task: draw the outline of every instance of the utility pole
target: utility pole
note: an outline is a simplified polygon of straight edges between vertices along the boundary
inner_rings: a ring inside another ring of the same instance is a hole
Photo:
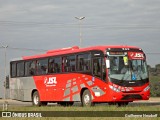
[[[6,98],[6,83],[7,85],[6,81],[7,69],[7,57],[6,59],[7,55],[7,51],[8,45],[2,45],[1,43],[1,47],[4,48],[5,52],[4,53],[4,58],[5,62],[4,60],[5,64],[3,65],[5,65],[4,72],[4,77],[5,75],[4,80],[4,97],[5,103],[3,105],[3,110],[7,110],[8,101],[7,103]]]
[[[79,35],[80,39],[79,37],[80,41],[80,47],[82,47],[82,20],[86,17],[75,17],[79,22]]]

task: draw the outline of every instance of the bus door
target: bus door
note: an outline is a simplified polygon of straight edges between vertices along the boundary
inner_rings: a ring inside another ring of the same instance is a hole
[[[94,57],[92,60],[92,71],[93,77],[98,77],[96,78],[102,79],[102,61],[101,57]]]
[[[103,53],[93,53],[92,56],[92,73],[93,77],[92,80],[95,85],[94,86],[93,88],[92,86],[92,91],[93,91],[96,97],[98,97],[104,94],[105,92],[103,91],[105,91],[104,87],[105,89],[104,85],[105,86],[104,82],[106,79],[106,71],[103,66],[104,66],[104,58],[102,54]]]
[[[103,53],[100,51],[96,51],[92,52],[92,73],[93,77],[95,77],[101,80],[106,79],[102,77],[104,77],[103,72],[105,71],[102,70],[103,64],[103,60],[104,62],[103,57]]]

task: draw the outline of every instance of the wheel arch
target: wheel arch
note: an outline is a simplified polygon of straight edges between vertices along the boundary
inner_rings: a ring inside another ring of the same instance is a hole
[[[31,99],[33,99],[33,96],[34,92],[38,91],[37,92],[39,91],[37,89],[33,89],[31,93]]]
[[[82,96],[84,91],[88,89],[90,91],[87,87],[85,87],[81,89],[80,95],[80,99],[82,102]]]

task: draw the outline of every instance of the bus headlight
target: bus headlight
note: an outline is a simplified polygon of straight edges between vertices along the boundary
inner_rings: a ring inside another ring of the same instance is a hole
[[[117,88],[111,85],[109,85],[109,88],[116,92],[120,92],[121,91]]]
[[[149,90],[150,88],[149,84],[144,90],[145,92]]]

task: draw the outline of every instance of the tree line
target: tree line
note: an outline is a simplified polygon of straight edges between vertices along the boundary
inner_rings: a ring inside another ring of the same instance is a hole
[[[152,67],[148,65],[148,67],[150,78],[150,83],[151,93],[151,97],[160,97],[160,64],[156,64],[158,65],[155,65],[155,67]]]

